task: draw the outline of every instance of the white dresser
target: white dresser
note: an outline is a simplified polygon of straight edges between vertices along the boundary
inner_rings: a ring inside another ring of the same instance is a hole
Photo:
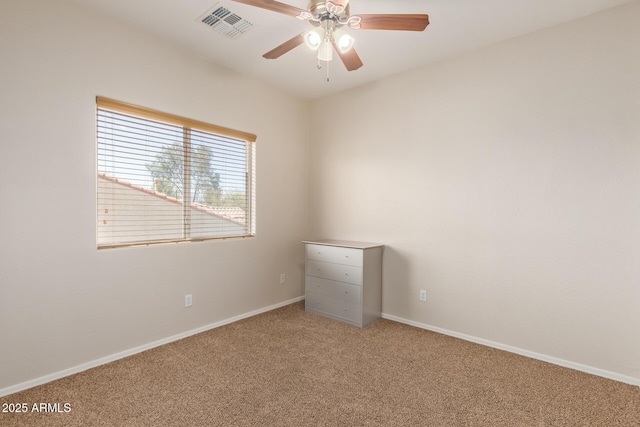
[[[382,259],[383,245],[377,244],[331,240],[320,240],[316,241],[304,241],[306,246],[305,277],[305,310],[361,327],[365,326],[381,317],[382,301]]]

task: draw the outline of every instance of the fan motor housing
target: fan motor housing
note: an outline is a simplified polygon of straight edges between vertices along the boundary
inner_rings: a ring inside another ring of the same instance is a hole
[[[329,19],[333,20],[336,24],[336,27],[343,26],[339,24],[340,21],[345,22],[350,16],[350,7],[348,3],[339,14],[333,13],[328,9],[326,0],[310,0],[308,10],[313,16],[314,19],[309,22],[315,26],[320,26],[322,21]]]

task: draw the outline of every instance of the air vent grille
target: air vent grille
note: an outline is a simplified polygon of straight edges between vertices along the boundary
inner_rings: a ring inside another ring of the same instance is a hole
[[[197,19],[219,33],[229,38],[234,39],[247,32],[253,25],[249,22],[231,11],[227,8],[218,3],[209,11]]]

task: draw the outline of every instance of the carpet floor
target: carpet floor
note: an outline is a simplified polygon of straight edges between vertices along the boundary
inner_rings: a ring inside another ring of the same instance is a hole
[[[392,426],[640,426],[640,388],[383,319],[361,329],[304,312],[304,301],[227,325],[0,399],[1,404],[28,404],[28,413],[0,413],[0,426]],[[41,403],[49,403],[53,412],[32,410]]]

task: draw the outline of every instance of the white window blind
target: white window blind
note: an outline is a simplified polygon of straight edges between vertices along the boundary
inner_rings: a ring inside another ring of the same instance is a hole
[[[236,237],[249,237],[255,235],[255,135],[229,129],[98,97],[97,105],[97,244],[99,248]]]

